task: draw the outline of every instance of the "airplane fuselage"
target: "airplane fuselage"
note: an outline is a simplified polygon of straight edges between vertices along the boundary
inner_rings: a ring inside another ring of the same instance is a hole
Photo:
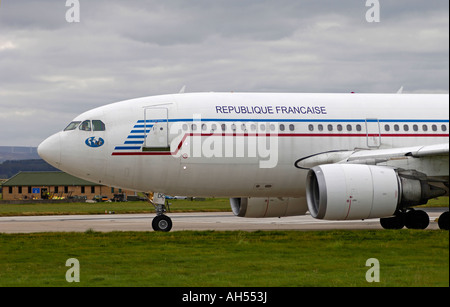
[[[45,141],[39,148],[54,148],[53,153],[44,154],[48,162],[64,171],[81,178],[106,185],[140,191],[156,191],[171,195],[231,197],[304,197],[306,177],[309,166],[308,157],[320,157],[317,164],[338,162],[359,149],[385,149],[439,144],[449,142],[448,95],[368,94],[312,94],[194,93],[150,97],[128,100],[100,107],[84,113],[73,119],[75,128],[59,132]],[[294,167],[297,160],[305,161],[305,167]],[[81,127],[84,122],[89,122],[90,129]],[[322,155],[333,151],[337,154]]]

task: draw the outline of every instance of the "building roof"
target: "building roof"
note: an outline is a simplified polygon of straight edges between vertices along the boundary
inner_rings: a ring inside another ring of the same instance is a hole
[[[3,184],[4,188],[6,186],[95,186],[100,184],[93,183],[73,176],[63,172],[20,172],[12,177]]]

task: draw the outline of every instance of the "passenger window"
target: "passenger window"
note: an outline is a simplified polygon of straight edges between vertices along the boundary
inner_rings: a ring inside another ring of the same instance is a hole
[[[294,131],[295,129],[295,127],[292,123],[291,125],[290,123],[289,128],[290,131]]]
[[[437,125],[432,125],[432,129],[433,131],[437,131]]]
[[[323,131],[323,125],[321,124],[318,125],[318,130],[321,131]]]
[[[328,130],[329,131],[331,131],[329,132],[333,131],[333,125],[330,124],[327,126]]]
[[[73,121],[75,122],[71,122],[64,130],[65,131],[75,130],[81,122],[79,121]]]
[[[385,131],[388,131],[386,132],[390,131],[390,127],[387,123],[384,127]]]
[[[394,125],[394,129],[395,131],[399,131],[400,129],[399,125],[395,124],[397,125]]]
[[[363,130],[362,129],[361,125],[359,124],[356,125],[356,130],[359,131]]]
[[[427,125],[423,125],[422,127],[423,131],[428,131],[428,126]]]
[[[314,131],[314,127],[311,123],[309,126],[308,124],[308,130],[310,131]]]
[[[280,131],[285,131],[285,127],[284,124],[280,124]]]
[[[403,127],[404,131],[409,131],[409,126],[405,124]]]
[[[445,131],[443,132],[447,131],[447,126],[446,125],[442,125],[441,127],[442,131]]]
[[[91,131],[91,121],[89,120],[85,120],[87,121],[83,121],[79,127],[80,130],[87,131]]]
[[[340,124],[337,125],[337,130],[340,131],[344,130],[343,129],[342,125]]]
[[[418,125],[414,124],[416,125],[413,125],[413,130],[417,132],[419,129],[418,130]]]
[[[352,127],[349,123],[346,127],[347,129],[347,131],[352,131]]]
[[[96,131],[105,131],[105,124],[100,120],[92,120],[93,130]]]

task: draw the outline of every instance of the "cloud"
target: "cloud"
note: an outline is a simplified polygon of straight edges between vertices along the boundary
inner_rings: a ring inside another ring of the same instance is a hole
[[[77,114],[101,105],[130,98],[176,92],[185,84],[188,91],[341,92],[395,92],[402,84],[407,92],[448,92],[449,75],[448,62],[449,28],[448,1],[440,0],[429,2],[418,0],[381,1],[381,23],[368,23],[365,19],[366,10],[365,1],[335,0],[308,1],[290,0],[271,1],[265,0],[175,0],[155,1],[81,0],[81,23],[68,23],[65,19],[66,10],[65,1],[44,0],[38,1],[25,0],[21,1],[3,1],[0,9],[0,130],[12,129],[16,134],[0,134],[0,145],[36,145],[51,133],[65,127]],[[31,133],[24,126],[40,127]]]
[[[10,41],[4,41],[6,42],[1,42],[0,45],[0,51],[3,51],[9,49],[15,49],[17,46],[13,43]]]

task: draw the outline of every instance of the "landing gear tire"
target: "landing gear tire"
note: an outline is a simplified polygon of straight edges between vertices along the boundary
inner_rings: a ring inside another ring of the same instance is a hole
[[[163,215],[159,215],[155,217],[152,222],[152,227],[154,231],[156,231],[169,232],[172,228],[172,221],[169,216]]]
[[[412,209],[412,210],[408,211],[405,216],[405,226],[409,229],[425,229],[428,227],[429,223],[429,218],[428,214],[424,211],[420,210],[416,210]]]
[[[405,225],[405,213],[403,212],[398,212],[397,214],[392,217],[386,218],[380,218],[380,222],[381,226],[385,229],[402,229]]]
[[[438,225],[440,229],[445,230],[449,230],[449,226],[450,218],[449,211],[445,211],[447,212],[442,213],[439,218],[438,221]]]

